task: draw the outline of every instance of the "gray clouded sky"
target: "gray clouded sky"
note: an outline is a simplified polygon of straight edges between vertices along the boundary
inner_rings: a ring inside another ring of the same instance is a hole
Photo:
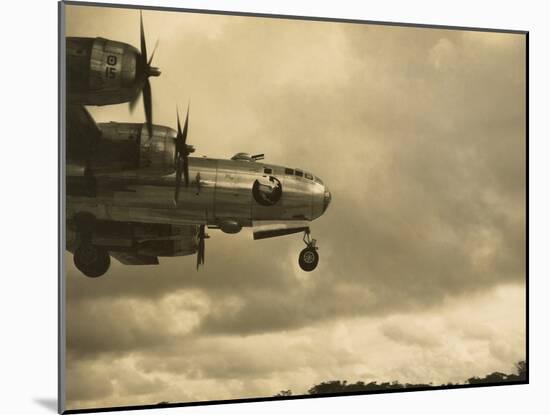
[[[313,236],[319,240],[321,261],[317,270],[309,275],[298,270],[297,254],[303,245],[299,235],[254,242],[249,229],[233,236],[210,230],[204,270],[194,272],[195,257],[161,259],[160,267],[127,267],[114,262],[108,274],[96,281],[78,274],[67,253],[68,408],[270,396],[285,388],[301,394],[316,383],[333,379],[417,382],[456,382],[496,370],[511,372],[515,362],[525,358],[525,38],[520,35],[147,11],[143,14],[149,49],[160,39],[154,62],[164,73],[152,82],[155,123],[175,127],[175,108],[191,102],[189,140],[200,154],[229,159],[235,152],[266,153],[267,162],[304,168],[321,177],[330,187],[334,199],[326,214],[312,224]],[[67,6],[67,36],[99,36],[139,45],[139,14],[137,10]],[[89,108],[96,121],[144,121],[140,106],[132,115],[126,105]]]

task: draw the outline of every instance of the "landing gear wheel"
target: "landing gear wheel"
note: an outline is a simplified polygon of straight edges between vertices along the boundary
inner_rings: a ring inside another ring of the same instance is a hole
[[[76,267],[85,275],[92,278],[96,278],[101,276],[106,273],[110,266],[110,257],[107,251],[104,248],[85,243],[79,246],[74,253],[73,259]]]
[[[304,231],[303,241],[306,245],[306,248],[301,251],[299,257],[299,264],[302,270],[309,272],[315,269],[319,261],[319,255],[317,252],[316,240],[311,237],[309,227]]]
[[[319,261],[319,255],[315,247],[306,247],[300,252],[299,257],[299,264],[302,270],[309,272],[316,268]]]

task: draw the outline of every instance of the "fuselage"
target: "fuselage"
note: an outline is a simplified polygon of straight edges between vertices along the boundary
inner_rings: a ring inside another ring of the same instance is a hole
[[[67,217],[82,211],[91,212],[97,219],[127,222],[178,224],[204,224],[229,228],[252,226],[254,221],[311,221],[322,215],[330,202],[331,195],[328,189],[319,178],[303,170],[254,161],[244,153],[239,153],[231,159],[220,159],[205,157],[189,157],[189,186],[180,188],[179,202],[174,204],[175,174],[173,164],[173,141],[174,131],[166,127],[155,126],[155,135],[150,139],[144,137],[142,124],[99,123],[104,135],[102,139],[105,150],[118,160],[128,157],[126,169],[96,168],[86,174],[83,167],[72,166],[68,160],[68,176]],[[100,153],[97,157],[105,164],[105,156]]]

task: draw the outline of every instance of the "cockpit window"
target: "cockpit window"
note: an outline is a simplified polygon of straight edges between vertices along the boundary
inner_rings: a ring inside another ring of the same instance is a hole
[[[309,173],[306,172],[305,175],[306,178],[310,180],[313,180],[313,176]]]
[[[289,168],[285,168],[285,174],[288,175],[294,175],[294,170]]]
[[[295,170],[295,175],[299,177],[303,177],[303,172],[299,170]]]
[[[324,184],[323,182],[319,177],[315,176],[314,178],[315,182],[316,182],[322,185]]]
[[[272,174],[272,169],[270,168],[264,168],[264,173],[267,174]]]

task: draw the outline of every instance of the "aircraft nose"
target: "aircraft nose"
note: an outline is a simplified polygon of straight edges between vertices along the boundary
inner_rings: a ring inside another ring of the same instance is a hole
[[[323,213],[325,212],[328,207],[330,203],[332,198],[331,193],[328,188],[328,187],[325,186],[324,197]]]

